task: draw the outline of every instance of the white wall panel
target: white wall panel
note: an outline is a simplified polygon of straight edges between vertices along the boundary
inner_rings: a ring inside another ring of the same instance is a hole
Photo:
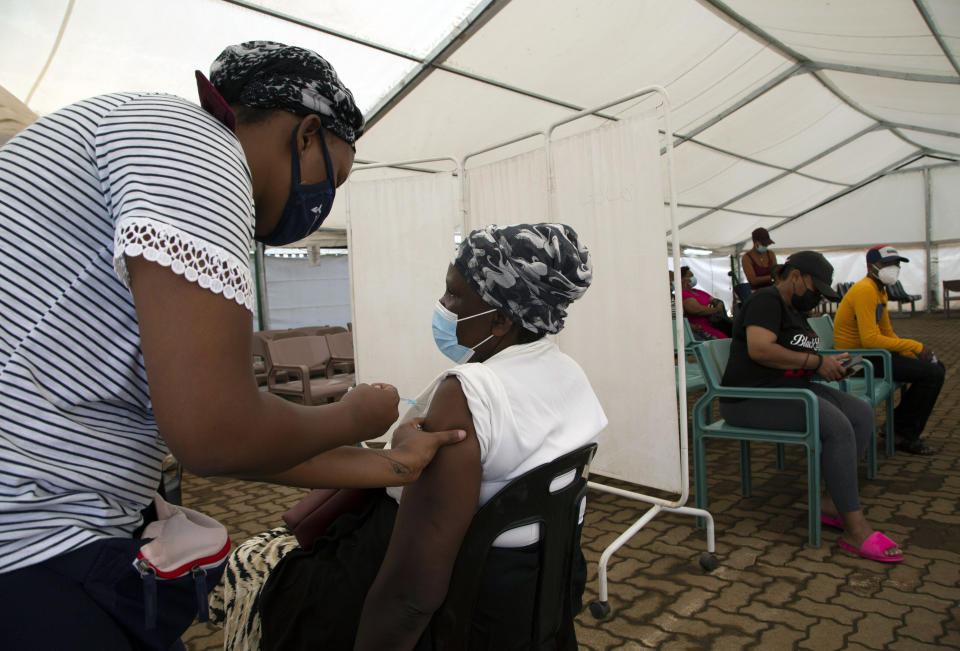
[[[265,271],[267,282],[268,325],[270,329],[283,329],[306,326],[336,325],[345,327],[352,319],[350,297],[349,263],[346,255],[319,256],[316,265],[310,263],[306,258],[288,259],[265,256]]]
[[[599,397],[610,422],[601,439],[593,470],[600,474],[676,493],[681,491],[676,388],[675,384],[666,252],[661,239],[649,237],[649,230],[663,223],[656,129],[654,120],[634,119],[551,143],[556,186],[553,219],[572,225],[590,248],[594,262],[594,282],[583,298],[570,307],[567,325],[558,338],[559,345],[582,365]]]
[[[781,170],[744,161],[686,141],[674,150],[674,161],[678,198],[678,202],[714,206],[781,173]],[[665,156],[661,156],[661,170],[665,177],[667,161]],[[668,193],[668,188],[664,187],[664,193]]]
[[[777,243],[777,247],[790,249],[846,246],[861,246],[866,247],[885,242],[920,242],[924,240],[924,221],[923,186],[920,172],[885,177],[803,216],[771,232],[771,236]]]
[[[771,218],[740,214],[727,211],[718,211],[680,230],[683,244],[700,246],[713,249],[726,247],[739,242],[750,240],[751,232],[756,228],[761,227],[770,228],[781,222],[783,218]]]
[[[767,0],[727,0],[727,4],[782,42],[814,61],[835,63],[900,71],[939,74],[954,74],[952,69],[913,3],[900,0],[804,0],[800,2],[771,2]]]
[[[831,145],[838,143],[871,125],[873,121],[849,108],[807,73],[788,80],[732,114],[699,135],[697,139],[730,151],[784,167],[792,168],[816,155]]]
[[[466,175],[467,215],[466,232],[488,224],[534,223],[548,221],[547,170],[544,148],[474,168],[467,167]]]
[[[960,84],[930,83],[831,71],[822,73],[845,94],[865,109],[885,120],[897,123],[905,123],[960,133]]]
[[[931,237],[933,241],[955,240],[960,239],[960,167],[931,170],[930,174],[932,205],[932,232]]]
[[[774,215],[792,216],[822,201],[844,189],[845,186],[823,183],[794,174],[790,174],[729,205],[730,209]]]
[[[197,102],[197,94],[193,71],[197,69],[207,73],[212,62],[225,46],[257,38],[305,46],[320,52],[331,62],[362,108],[368,108],[413,66],[412,62],[287,22],[266,19],[263,15],[227,3],[214,0],[169,0],[162,2],[147,0],[86,0],[76,3],[59,50],[31,103],[34,109],[42,113],[53,111],[68,103],[101,93],[121,91],[167,91]],[[18,61],[24,54],[15,51],[3,54],[8,61]],[[49,50],[37,53],[45,60]]]
[[[869,133],[820,159],[800,169],[800,171],[828,180],[849,184],[854,184],[919,150],[915,147],[910,145],[888,131],[884,130]]]
[[[960,137],[953,137],[928,133],[907,129],[902,129],[901,132],[905,137],[921,146],[929,148],[932,150],[960,156]]]
[[[414,397],[442,370],[453,364],[438,351],[432,336],[431,321],[434,304],[443,293],[445,275],[454,251],[453,237],[458,201],[457,180],[451,175],[427,174],[408,178],[349,182],[350,269],[352,281],[353,319],[358,382],[389,382],[397,387],[402,397]]]

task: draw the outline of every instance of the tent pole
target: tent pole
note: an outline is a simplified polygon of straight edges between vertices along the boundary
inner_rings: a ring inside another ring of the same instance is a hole
[[[254,264],[255,270],[255,288],[257,299],[257,314],[258,330],[262,331],[270,328],[269,327],[266,281],[266,275],[264,255],[264,247],[263,243],[257,242],[255,245]]]
[[[929,169],[922,170],[924,186],[925,240],[925,277],[926,285],[925,289],[926,305],[926,312],[929,314],[936,305],[936,288],[933,282],[933,271],[931,255],[932,211],[931,174]]]

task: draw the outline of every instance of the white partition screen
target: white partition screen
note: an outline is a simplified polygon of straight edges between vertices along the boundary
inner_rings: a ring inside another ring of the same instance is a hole
[[[629,119],[550,143],[554,180],[552,220],[570,224],[591,249],[594,266],[594,281],[584,297],[571,307],[566,327],[559,335],[559,346],[583,366],[608,415],[609,425],[601,437],[593,472],[679,494],[682,489],[681,467],[666,251],[662,243],[663,205],[656,120],[651,117]]]
[[[454,252],[454,231],[459,219],[459,195],[457,179],[449,172],[373,181],[350,181],[349,186],[348,222],[354,334],[358,382],[387,382],[396,386],[402,397],[414,397],[450,363],[438,350],[432,338],[431,321],[434,304],[443,293],[445,272]]]
[[[472,168],[466,171],[467,219],[465,225],[467,232],[488,224],[534,223],[547,221],[548,209],[547,174],[545,153],[543,147],[538,149],[502,160]]]

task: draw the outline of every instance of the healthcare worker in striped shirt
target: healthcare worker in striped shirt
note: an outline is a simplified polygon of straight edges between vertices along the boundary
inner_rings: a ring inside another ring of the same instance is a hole
[[[0,508],[0,638],[3,649],[125,649],[151,644],[135,602],[127,612],[119,604],[108,568],[131,571],[130,558],[117,557],[116,543],[137,537],[160,477],[160,464],[169,449],[192,473],[268,480],[310,487],[399,485],[413,481],[440,445],[460,441],[463,432],[425,433],[406,425],[389,453],[350,445],[383,434],[398,416],[398,392],[389,385],[360,385],[339,402],[319,407],[300,406],[258,390],[250,366],[254,282],[247,261],[255,240],[276,246],[300,240],[319,228],[351,167],[364,120],[351,95],[327,61],[311,51],[259,40],[226,48],[210,68],[211,82],[197,72],[202,107],[169,94],[117,93],[84,100],[43,117],[0,148]],[[166,633],[174,645],[193,614]],[[167,603],[160,594],[161,628]]]

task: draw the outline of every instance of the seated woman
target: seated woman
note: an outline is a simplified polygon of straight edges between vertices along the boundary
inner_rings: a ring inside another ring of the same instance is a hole
[[[802,315],[818,304],[822,295],[833,298],[835,294],[831,287],[833,268],[821,254],[813,251],[803,251],[791,255],[783,265],[777,285],[756,291],[750,296],[737,316],[727,365],[722,381],[723,385],[753,387],[787,387],[810,389],[817,397],[821,443],[821,466],[827,492],[822,501],[821,522],[844,531],[838,544],[845,550],[876,561],[893,562],[902,560],[903,556],[896,543],[872,528],[862,512],[858,496],[857,465],[874,430],[874,412],[865,401],[810,379],[816,373],[829,382],[841,379],[848,372],[841,362],[848,354],[825,356],[818,354],[819,339]],[[803,404],[797,400],[741,399],[720,399],[720,413],[727,422],[736,426],[782,430],[801,430],[805,418]]]
[[[703,332],[702,339],[722,339],[730,337],[732,330],[732,323],[727,315],[723,302],[713,297],[706,292],[695,288],[697,280],[688,266],[681,267],[682,301],[684,316],[689,321],[696,332],[698,328]]]
[[[408,418],[425,414],[424,428],[465,429],[467,439],[440,452],[415,483],[394,494],[400,502],[380,491],[363,509],[340,516],[310,550],[285,548],[257,599],[262,621],[262,648],[303,649],[431,649],[428,623],[446,595],[454,562],[474,512],[512,479],[595,440],[608,421],[582,369],[543,335],[561,331],[569,304],[583,295],[593,278],[589,254],[570,227],[553,223],[499,227],[491,226],[475,231],[462,243],[446,276],[446,291],[435,308],[432,330],[439,349],[459,365],[441,374],[419,397]],[[536,594],[538,526],[534,525],[506,532],[495,543],[484,569],[484,583],[473,621],[473,644],[490,649],[527,648]],[[585,565],[578,548],[579,575],[571,588],[576,605],[585,585]],[[571,616],[556,648],[577,648]],[[256,631],[255,622],[234,629]]]

